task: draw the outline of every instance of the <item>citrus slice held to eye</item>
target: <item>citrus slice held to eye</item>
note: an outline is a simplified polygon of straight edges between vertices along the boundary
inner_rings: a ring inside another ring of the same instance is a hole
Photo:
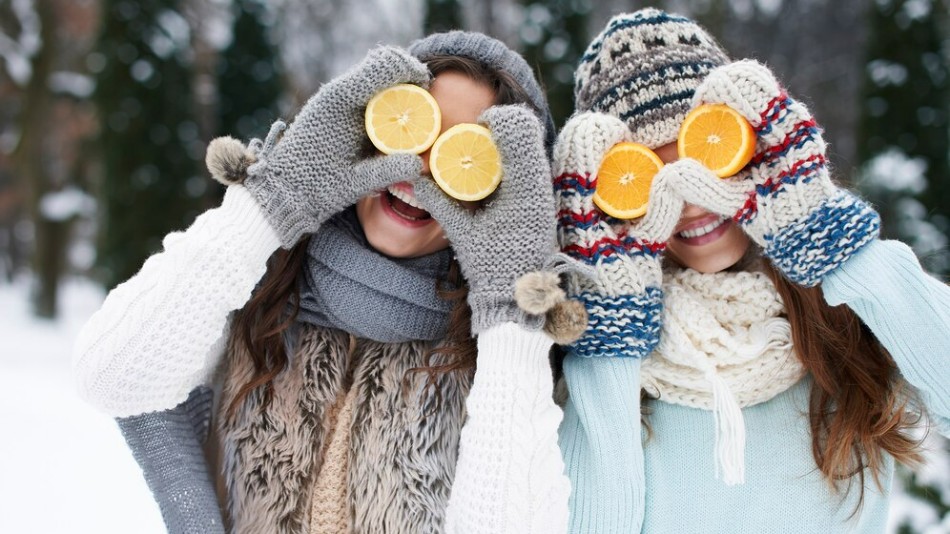
[[[622,142],[613,146],[604,156],[598,170],[596,188],[592,199],[600,209],[610,216],[622,219],[633,219],[641,216],[646,212],[650,188],[654,178],[665,163],[651,150],[642,144],[630,142]]]
[[[365,112],[365,126],[367,134],[375,147],[385,154],[405,153],[419,154],[430,148],[438,136],[441,129],[441,112],[437,103],[430,93],[421,87],[409,84],[401,84],[386,89],[375,95],[368,103]]]
[[[444,192],[455,199],[466,201],[478,201],[490,195],[498,186],[502,178],[502,168],[500,155],[488,129],[482,125],[464,123],[453,126],[441,134],[430,151],[429,164],[433,178]]]
[[[756,140],[756,136],[749,122],[738,112],[723,104],[708,104],[697,107],[688,114],[680,130],[677,145],[679,158],[693,158],[721,178],[725,178],[733,176],[745,167],[754,155]]]

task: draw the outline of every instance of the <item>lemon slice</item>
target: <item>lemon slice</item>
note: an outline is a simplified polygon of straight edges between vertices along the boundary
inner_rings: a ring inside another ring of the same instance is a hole
[[[367,105],[365,113],[365,129],[372,143],[384,154],[404,153],[419,154],[429,149],[435,141],[441,129],[441,112],[436,101],[429,92],[422,88],[411,84],[400,84],[382,91],[373,97]]]
[[[429,163],[432,176],[445,193],[459,200],[468,201],[479,201],[491,194],[498,186],[502,178],[501,158],[488,129],[480,125],[464,123],[453,126],[441,134],[433,146],[430,155]]]
[[[615,145],[606,153],[598,169],[597,180],[593,201],[603,211],[613,217],[624,219],[633,219],[641,216],[646,213],[650,188],[654,178],[665,163],[651,150],[642,144],[630,142],[623,142]]]
[[[680,130],[677,145],[679,157],[696,159],[720,178],[725,178],[733,176],[745,167],[754,155],[756,136],[750,124],[740,113],[723,104],[708,104],[696,108],[687,115]]]

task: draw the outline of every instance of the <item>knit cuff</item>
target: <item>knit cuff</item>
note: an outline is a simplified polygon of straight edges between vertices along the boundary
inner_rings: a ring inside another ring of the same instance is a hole
[[[249,176],[244,184],[248,191],[256,200],[260,206],[265,216],[279,236],[282,248],[289,249],[296,245],[304,234],[313,233],[319,227],[315,215],[302,208],[302,203],[294,197],[295,193],[288,184],[278,178],[275,171],[269,171],[265,168],[256,171],[260,174]]]
[[[844,190],[839,190],[835,195],[825,200],[804,219],[780,229],[776,234],[765,237],[766,243],[765,254],[786,277],[797,284],[810,287],[818,284],[824,276],[845,262],[868,243],[878,237],[880,228],[880,217],[869,205],[856,196]]]
[[[234,227],[243,229],[242,235],[247,250],[256,258],[260,258],[264,261],[274,252],[279,245],[279,238],[273,226],[270,224],[260,206],[246,188],[240,185],[234,185],[227,188],[220,208],[222,215],[226,220],[225,225],[234,225]]]
[[[488,294],[470,293],[467,301],[472,311],[471,322],[472,335],[476,336],[497,325],[508,322],[519,323],[526,326],[526,314],[518,308],[512,297],[505,297],[494,294]]]
[[[538,371],[550,374],[549,352],[553,342],[549,336],[541,331],[531,331],[513,322],[506,322],[492,327],[481,333],[478,338],[478,374],[493,375],[498,372],[503,375],[536,379]]]
[[[612,297],[597,293],[584,292],[576,296],[584,304],[588,314],[588,324],[584,334],[569,347],[572,353],[581,357],[625,357],[642,358],[648,355],[658,345],[662,319],[662,290],[657,287],[647,287],[645,293]]]

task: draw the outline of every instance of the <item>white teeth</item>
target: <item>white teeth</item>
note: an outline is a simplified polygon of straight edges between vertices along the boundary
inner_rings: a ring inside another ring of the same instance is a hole
[[[686,238],[692,238],[706,235],[719,227],[727,220],[723,217],[717,220],[698,228],[683,231],[679,233],[679,236]]]
[[[424,209],[415,198],[404,191],[394,186],[387,187],[388,192],[398,199],[415,208]]]

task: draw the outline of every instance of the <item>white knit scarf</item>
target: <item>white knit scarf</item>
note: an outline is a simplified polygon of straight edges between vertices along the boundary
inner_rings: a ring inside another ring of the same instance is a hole
[[[741,408],[765,402],[794,385],[804,374],[804,368],[793,352],[790,326],[784,315],[784,305],[771,280],[762,272],[726,272],[706,274],[687,269],[664,275],[664,317],[660,343],[651,356],[644,360],[642,367],[643,388],[661,401],[712,411],[716,421],[716,475],[729,485],[744,483],[745,428]]]

